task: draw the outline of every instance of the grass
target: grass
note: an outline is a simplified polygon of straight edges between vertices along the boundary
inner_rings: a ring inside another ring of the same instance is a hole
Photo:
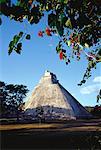
[[[64,125],[58,124],[42,124],[37,123],[33,124],[21,124],[7,125],[2,125],[0,126],[0,130],[5,131],[3,130],[8,130],[21,129],[47,129],[51,128],[49,129],[54,128],[52,129],[59,128],[60,128]]]
[[[20,124],[2,125],[0,126],[1,134],[1,149],[8,150],[8,149],[11,150],[19,149],[20,150],[45,149],[49,150],[50,149],[64,149],[68,150],[73,149],[97,149],[99,150],[101,146],[100,144],[101,136],[101,120],[94,120],[90,121],[86,120],[84,121],[69,121],[66,123],[46,123],[40,124],[36,123],[26,124]]]

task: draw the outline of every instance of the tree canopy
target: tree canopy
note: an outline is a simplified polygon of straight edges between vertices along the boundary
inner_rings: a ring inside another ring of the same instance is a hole
[[[28,91],[27,87],[23,85],[6,84],[4,82],[0,81],[0,102],[1,114],[10,114],[8,115],[13,114],[17,114],[18,112],[19,110],[20,112],[20,105],[23,104],[23,99],[25,98]]]
[[[15,1],[9,0],[0,0],[0,16],[1,14],[0,24],[2,24],[2,15],[4,15],[8,17],[8,18],[12,20],[12,19],[18,22],[24,22],[26,19],[31,25],[36,24],[38,24],[41,19],[47,14],[48,16],[47,24],[49,25],[42,31],[39,31],[38,34],[39,37],[44,37],[45,35],[50,36],[58,35],[59,39],[59,43],[56,47],[56,51],[60,58],[60,60],[64,60],[67,66],[70,63],[73,58],[77,58],[78,62],[80,60],[81,56],[81,55],[85,55],[88,65],[82,80],[78,85],[81,85],[86,82],[86,81],[91,75],[91,73],[92,69],[96,69],[97,65],[97,64],[101,62],[101,50],[100,46],[101,34],[100,35],[101,27],[101,1],[99,0],[19,0]],[[31,37],[32,36],[24,31],[20,31],[19,34],[15,35],[10,43],[9,42],[8,52],[9,56],[13,51],[15,51],[19,54],[21,53],[22,47],[22,41],[23,39],[30,40]],[[64,44],[67,49],[70,48],[70,49],[69,53],[65,48],[64,50]],[[98,96],[98,101],[101,97],[101,93]]]

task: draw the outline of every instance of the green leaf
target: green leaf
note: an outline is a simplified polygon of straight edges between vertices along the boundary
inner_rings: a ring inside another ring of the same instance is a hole
[[[6,3],[8,1],[6,0],[0,0],[0,3]]]
[[[19,31],[19,35],[21,38],[23,34],[22,30],[20,33]]]
[[[59,35],[62,36],[63,36],[64,30],[63,26],[60,26],[59,21],[56,25],[57,30]]]
[[[48,24],[51,28],[56,26],[56,24],[57,18],[55,14],[52,13],[48,15]]]
[[[79,83],[78,86],[81,86],[82,84],[83,83]]]
[[[65,1],[63,0],[59,0],[59,2],[63,3]]]
[[[19,54],[21,54],[22,47],[22,43],[18,43],[16,48],[15,51]]]
[[[61,53],[60,52],[62,48],[61,49],[61,44],[59,43],[56,48],[57,53]]]
[[[69,0],[64,0],[64,4],[67,4]]]
[[[71,42],[72,41],[68,40],[67,39],[66,43],[70,48],[71,43]]]
[[[87,80],[82,80],[82,83],[85,83],[86,81]]]
[[[8,53],[10,55],[12,53],[14,45],[14,42],[12,40],[9,44]]]
[[[20,54],[21,48],[22,47],[22,43],[18,43],[23,34],[23,32],[20,32],[18,35],[16,35],[13,37],[13,40],[9,44],[8,54],[10,55],[14,49],[16,52]],[[17,47],[16,46],[17,45]],[[18,43],[18,44],[17,44]]]
[[[61,52],[66,53],[66,50],[64,49],[61,50],[63,51]]]
[[[98,52],[98,55],[101,56],[101,48]]]
[[[22,43],[18,43],[17,46],[17,48],[21,49],[22,45]]]
[[[63,53],[63,58],[66,62],[67,58],[67,57],[65,53]]]
[[[30,40],[31,38],[30,34],[27,34],[26,37],[27,40]]]
[[[72,29],[72,24],[70,19],[68,19],[65,24],[66,26]]]
[[[20,37],[17,35],[16,34],[13,38],[13,43],[16,44],[17,44],[18,40],[19,42]]]
[[[97,104],[99,101],[100,97],[101,96],[97,95]]]

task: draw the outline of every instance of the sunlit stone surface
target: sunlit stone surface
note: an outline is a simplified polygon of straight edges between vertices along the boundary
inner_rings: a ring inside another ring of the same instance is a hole
[[[26,103],[25,106],[25,114],[32,117],[33,119],[38,117],[38,113],[39,115],[41,110],[42,111],[41,116],[42,117],[47,120],[48,119],[52,120],[56,119],[63,120],[67,120],[81,118],[88,118],[92,116],[85,110],[85,109],[70,93],[61,85],[57,79],[56,75],[46,70],[44,75],[39,82],[39,83],[34,89],[30,97]]]

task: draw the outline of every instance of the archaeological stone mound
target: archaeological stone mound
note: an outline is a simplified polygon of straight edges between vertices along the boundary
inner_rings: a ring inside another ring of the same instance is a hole
[[[45,71],[45,73],[42,77],[38,84],[34,89],[32,92],[32,93],[28,100],[25,104],[25,116],[29,117],[32,119],[38,119],[39,117],[44,119],[47,120],[66,120],[79,119],[90,118],[91,116],[91,115],[68,91],[61,85],[57,79],[56,75],[48,71]]]

